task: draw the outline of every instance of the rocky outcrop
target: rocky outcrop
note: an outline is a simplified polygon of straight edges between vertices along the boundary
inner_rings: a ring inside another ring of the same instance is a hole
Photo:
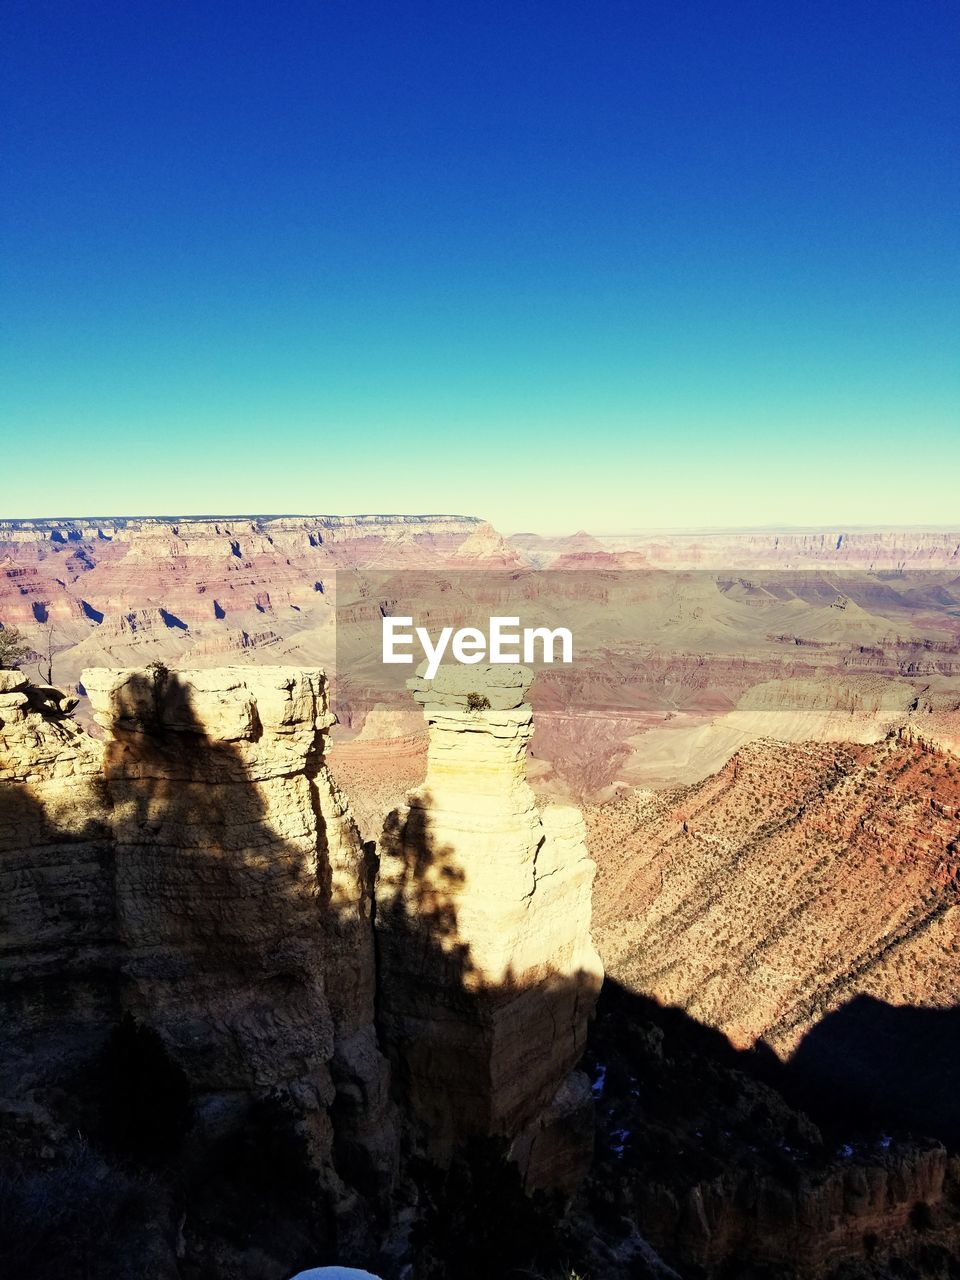
[[[939,1141],[898,1133],[894,1127],[863,1128],[850,1108],[824,1109],[825,1093],[814,1115],[799,1109],[774,1061],[760,1052],[737,1052],[725,1038],[680,1012],[634,994],[609,980],[601,997],[585,1062],[592,1075],[597,1102],[597,1148],[587,1190],[594,1203],[605,1203],[610,1219],[629,1222],[684,1276],[776,1275],[787,1280],[937,1276],[937,1256],[953,1256],[960,1241],[958,1202],[960,1159]],[[595,1275],[617,1274],[601,1251]]]
[[[106,975],[115,963],[113,867],[109,803],[102,774],[102,747],[61,712],[62,701],[31,687],[19,671],[0,671],[0,899],[3,905],[0,954],[0,1015],[4,1029],[4,1052],[0,1056],[0,1099],[26,1098],[47,1080],[65,1075],[97,1046],[116,1015],[116,988]]]
[[[193,1147],[201,1151],[246,1123],[253,1107],[266,1100],[288,1119],[322,1191],[341,1248],[362,1250],[371,1215],[388,1197],[395,1173],[397,1140],[386,1067],[375,1036],[371,866],[346,805],[323,763],[324,738],[332,722],[323,672],[281,668],[224,668],[181,674],[158,669],[84,672],[83,680],[105,738],[97,743],[48,706],[34,710],[24,681],[5,673],[0,705],[4,808],[0,825],[8,915],[4,928],[5,1026],[14,1030],[17,1051],[3,1054],[5,1095],[43,1099],[93,1062],[124,1014],[155,1035],[189,1093]]]
[[[324,762],[325,738],[333,719],[321,670],[231,667],[176,672],[156,663],[152,668],[85,669],[82,679],[101,737],[86,735],[68,714],[74,700],[8,671],[0,674],[0,858],[5,911],[0,938],[5,1052],[0,1057],[0,1158],[59,1161],[77,1132],[90,1133],[100,1165],[89,1178],[114,1178],[110,1158],[174,1162],[180,1189],[165,1184],[155,1233],[134,1247],[159,1250],[158,1276],[173,1275],[178,1247],[206,1274],[279,1277],[277,1260],[306,1244],[313,1256],[386,1264],[405,1246],[400,1202],[418,1194],[399,1164],[401,1142],[442,1162],[471,1137],[497,1136],[508,1145],[528,1187],[575,1187],[592,1150],[592,1107],[586,1077],[575,1072],[602,972],[589,936],[592,871],[577,810],[536,811],[523,769],[533,718],[524,697],[531,673],[513,667],[447,672],[416,687],[433,735],[426,783],[388,823],[380,875],[378,974],[373,923],[375,862]],[[262,1196],[271,1194],[269,1238],[279,1242],[272,1262],[236,1244],[245,1216]],[[303,1162],[307,1182],[272,1183]],[[269,1172],[270,1190],[256,1181],[260,1161]]]
[[[380,960],[380,1025],[396,1079],[430,1153],[443,1159],[457,1143],[471,1136],[502,1135],[514,1141],[514,1152],[531,1186],[575,1181],[576,1163],[551,1136],[559,1125],[568,1135],[577,1128],[570,1118],[590,1102],[585,1080],[570,1076],[581,1054],[602,971],[589,934],[593,865],[585,851],[583,822],[577,810],[556,807],[539,814],[525,776],[525,754],[533,717],[524,697],[533,675],[523,667],[443,667],[432,682],[418,676],[410,683],[430,728],[427,778],[385,825],[377,892],[377,925]]]
[[[284,668],[222,668],[193,673],[88,671],[83,676],[98,723],[107,731],[105,768],[117,862],[117,918],[125,960],[125,1006],[162,1032],[194,1086],[222,1111],[223,1095],[278,1088],[291,1094],[308,1118],[320,1160],[334,1142],[329,1116],[339,1086],[343,1125],[337,1135],[353,1172],[390,1179],[385,1065],[377,1051],[373,1024],[374,966],[370,924],[370,870],[352,818],[323,761],[323,739],[332,722],[323,673]],[[205,1023],[203,1036],[196,1036],[197,1018]]]

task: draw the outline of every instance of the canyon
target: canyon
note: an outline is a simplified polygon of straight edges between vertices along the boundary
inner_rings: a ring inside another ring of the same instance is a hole
[[[956,568],[960,559],[960,537],[955,529],[892,528],[888,529],[792,529],[646,532],[595,534],[582,530],[571,536],[546,537],[532,533],[514,534],[508,543],[539,568],[572,567],[587,560],[583,567],[642,567],[680,569],[773,569],[824,568],[895,572],[909,568],[932,569]]]
[[[531,625],[567,628],[576,638],[576,663],[547,672],[536,662],[533,785],[546,798],[584,803],[614,795],[618,785],[657,787],[704,778],[756,736],[866,741],[913,714],[925,732],[960,742],[956,679],[960,670],[960,533],[920,531],[770,532],[505,538],[477,517],[449,516],[262,517],[0,522],[0,623],[18,628],[36,652],[30,674],[78,695],[80,722],[93,724],[80,678],[84,666],[138,666],[154,661],[193,668],[262,663],[322,666],[329,674],[337,725],[332,758],[342,749],[369,774],[378,768],[376,726],[391,723],[389,737],[426,740],[422,724],[410,711],[402,681],[386,684],[374,627],[410,615],[436,632],[486,624],[491,616],[520,616]],[[585,757],[585,726],[595,748]],[[391,794],[399,802],[403,779]]]
[[[609,976],[591,1053],[604,1116],[596,1171],[608,1198],[682,1271],[741,1274],[951,1275],[956,1255],[960,1126],[956,1087],[960,1034],[957,1000],[960,954],[960,759],[903,727],[870,744],[755,741],[741,748],[718,773],[694,785],[625,793],[586,812],[589,847],[598,864],[593,931]]]
[[[472,683],[487,691],[485,707],[466,710],[467,692],[438,681],[443,717],[429,704],[433,793],[419,792],[379,863],[364,844],[323,756],[332,719],[323,672],[285,667],[219,668],[176,672],[155,668],[84,670],[83,682],[103,737],[95,740],[18,672],[0,672],[0,826],[4,907],[2,992],[5,1040],[0,1087],[0,1150],[18,1169],[8,1201],[23,1180],[62,1177],[78,1201],[91,1188],[69,1184],[70,1132],[82,1134],[83,1177],[108,1184],[135,1167],[149,1170],[161,1202],[125,1245],[152,1256],[155,1276],[278,1276],[322,1258],[388,1266],[409,1251],[398,1206],[417,1200],[408,1165],[419,1150],[442,1167],[467,1137],[504,1140],[506,1154],[530,1188],[574,1187],[590,1162],[592,1113],[587,1079],[574,1073],[602,975],[589,935],[591,873],[578,813],[537,812],[522,772],[531,711],[522,699],[530,674],[518,668],[472,670]],[[451,754],[486,782],[473,790],[474,823],[464,821]],[[233,1173],[239,1145],[254,1180],[246,1186]],[[256,1181],[257,1165],[278,1186],[270,1192]]]
[[[960,948],[960,535],[921,531],[506,537],[474,517],[368,517],[6,522],[0,525],[0,623],[18,627],[38,652],[19,672],[0,672],[0,821],[6,1045],[0,1078],[0,1147],[22,1172],[0,1187],[0,1213],[40,1214],[58,1177],[77,1204],[104,1203],[118,1251],[137,1249],[162,1277],[275,1276],[336,1257],[393,1277],[413,1260],[413,1277],[509,1274],[508,1265],[554,1279],[697,1278],[952,1276],[960,1238],[957,989]],[[434,633],[475,625],[478,612],[572,630],[577,660],[570,667],[442,666],[433,681],[379,664],[382,620],[414,616]],[[137,1100],[146,1089],[162,1100],[152,1121]]]
[[[761,1044],[814,1079],[824,1093],[918,1130],[960,1140],[960,1121],[952,1070],[960,1043],[955,1007],[960,970],[960,759],[903,729],[874,744],[753,742],[715,775],[691,787],[635,794],[588,813],[599,870],[594,928],[608,969],[623,985],[685,1011],[744,1051]]]

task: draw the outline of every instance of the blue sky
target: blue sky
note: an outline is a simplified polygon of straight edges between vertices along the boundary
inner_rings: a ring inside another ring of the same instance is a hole
[[[9,470],[1,515],[224,512],[461,511],[485,514],[505,530],[818,523],[956,523],[960,429],[960,94],[960,18],[954,0],[763,2],[421,3],[75,3],[12,0],[3,19],[2,333],[0,409]]]

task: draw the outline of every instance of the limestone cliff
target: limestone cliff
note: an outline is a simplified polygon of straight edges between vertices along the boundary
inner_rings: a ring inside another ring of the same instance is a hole
[[[288,1091],[308,1118],[320,1160],[330,1151],[333,1135],[327,1110],[334,1102],[338,1084],[347,1125],[336,1136],[348,1146],[348,1164],[363,1174],[389,1175],[385,1065],[377,1052],[373,1023],[374,971],[370,918],[370,871],[353,821],[323,762],[323,739],[332,722],[323,672],[281,668],[219,668],[190,674],[90,671],[83,676],[98,723],[108,732],[105,766],[117,860],[117,909],[128,1008],[164,1033],[195,1086],[223,1106],[222,1094],[268,1088]]]
[[[108,1183],[122,1166],[177,1168],[177,1187],[163,1179],[151,1240],[139,1237],[130,1247],[157,1254],[156,1276],[277,1277],[290,1260],[382,1261],[405,1235],[400,1203],[416,1203],[417,1191],[399,1158],[403,1146],[445,1161],[466,1138],[493,1135],[506,1141],[527,1185],[574,1188],[592,1145],[592,1109],[587,1078],[575,1072],[602,972],[589,935],[592,872],[578,811],[554,808],[538,815],[523,769],[532,711],[523,699],[531,673],[513,668],[445,672],[432,684],[416,682],[432,734],[427,782],[387,824],[379,886],[379,973],[375,955],[373,849],[364,845],[323,757],[332,714],[321,670],[233,667],[176,672],[156,663],[152,668],[84,670],[82,680],[102,736],[94,739],[76,725],[57,690],[32,688],[18,672],[0,672],[0,872],[3,894],[0,1013],[7,1033],[0,1061],[0,1164],[9,1153],[43,1179],[44,1160],[59,1161],[78,1133],[91,1136],[96,1155],[85,1185]],[[243,1219],[266,1196],[261,1226]],[[305,1182],[289,1181],[289,1166],[302,1160]]]
[[[61,711],[61,699],[31,688],[19,671],[0,671],[0,900],[2,904],[0,963],[0,1015],[4,1030],[4,1051],[0,1056],[0,1099],[24,1099],[47,1079],[60,1076],[97,1045],[116,1015],[115,985],[104,976],[115,963],[114,895],[109,805],[102,775],[102,748]]]
[[[324,738],[332,722],[323,672],[281,668],[225,668],[185,674],[157,670],[85,671],[83,679],[105,739],[98,743],[48,707],[35,708],[20,686],[0,694],[5,803],[0,820],[7,915],[4,931],[4,1019],[17,1051],[4,1054],[4,1097],[27,1097],[44,1105],[78,1072],[89,1070],[124,1014],[156,1034],[190,1094],[192,1145],[202,1150],[246,1124],[252,1106],[266,1099],[289,1119],[322,1191],[339,1247],[362,1249],[370,1214],[389,1195],[398,1148],[385,1062],[375,1042],[371,867],[346,805],[323,761]],[[7,687],[26,683],[4,673]]]
[[[569,1153],[551,1139],[554,1118],[561,1117],[567,1138],[590,1097],[583,1077],[570,1076],[584,1047],[588,1020],[603,974],[589,934],[593,864],[587,856],[582,818],[576,810],[554,806],[539,814],[525,776],[525,750],[532,731],[532,712],[524,697],[533,675],[523,667],[443,667],[432,682],[418,676],[410,684],[429,724],[430,740],[426,780],[385,823],[377,893],[377,926],[380,961],[380,1025],[399,1087],[420,1124],[427,1149],[441,1158],[465,1137],[498,1134],[514,1140],[514,1152],[530,1185],[575,1180]]]

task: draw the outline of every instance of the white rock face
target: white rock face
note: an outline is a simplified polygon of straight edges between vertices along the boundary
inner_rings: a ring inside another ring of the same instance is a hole
[[[460,1139],[477,1134],[520,1135],[555,1099],[583,1050],[588,1019],[602,978],[602,968],[589,934],[594,866],[587,855],[583,819],[576,809],[550,806],[541,817],[525,775],[525,751],[532,732],[532,708],[523,700],[533,676],[525,667],[496,666],[442,667],[432,682],[420,675],[409,683],[430,727],[427,779],[386,822],[377,892],[381,969],[381,1025],[394,1068],[422,1125],[426,1147],[441,1159]],[[534,1183],[549,1181],[549,1170],[527,1171]]]

